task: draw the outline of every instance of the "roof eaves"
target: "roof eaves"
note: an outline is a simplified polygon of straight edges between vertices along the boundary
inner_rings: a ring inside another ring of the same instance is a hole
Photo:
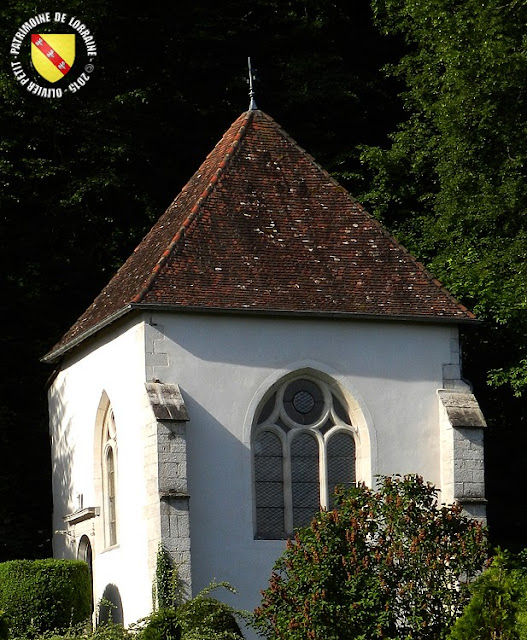
[[[373,222],[377,225],[379,229],[400,251],[404,253],[415,266],[427,279],[427,280],[443,293],[451,302],[455,306],[466,315],[468,320],[474,321],[478,321],[477,316],[464,305],[455,298],[443,284],[440,280],[439,280],[419,261],[391,234],[386,230],[383,226],[373,215],[366,211],[371,218]],[[352,201],[356,202],[351,195],[348,194]]]
[[[235,153],[254,115],[254,110],[249,110],[246,114],[244,119],[232,143],[217,168],[208,185],[203,191],[187,216],[158,261],[139,292],[131,300],[132,303],[138,303],[142,301],[154,284],[157,277],[170,258],[174,250],[182,240],[192,223],[198,218],[203,206],[219,181]]]
[[[480,324],[482,321],[471,314],[471,317],[435,316],[424,316],[396,314],[372,314],[352,312],[301,310],[238,308],[234,307],[230,308],[172,305],[156,303],[130,303],[92,327],[85,331],[55,350],[51,351],[41,358],[41,362],[48,364],[55,363],[68,352],[101,330],[114,323],[128,313],[134,311],[144,311],[194,313],[267,316],[280,317],[304,317],[349,320],[388,321],[411,322],[434,324],[452,324],[475,325]]]
[[[80,333],[76,336],[60,347],[51,351],[41,358],[41,362],[48,364],[55,362],[66,353],[94,334],[116,321],[132,310],[132,304],[127,304],[116,312],[110,315],[95,325],[85,331]]]
[[[467,319],[473,321],[478,321],[477,316],[452,295],[442,282],[438,279],[427,269],[425,265],[416,259],[394,236],[390,234],[376,218],[369,213],[374,223],[376,223],[382,233],[394,243],[400,251],[402,251],[415,266],[428,280],[432,284],[438,289],[461,311],[469,317]]]
[[[196,313],[224,314],[237,315],[254,315],[284,317],[305,317],[352,320],[398,321],[434,324],[450,324],[479,325],[482,321],[475,317],[444,315],[446,316],[434,315],[380,314],[339,311],[295,310],[230,307],[232,308],[173,305],[158,303],[138,303],[132,305],[133,310],[146,311]]]

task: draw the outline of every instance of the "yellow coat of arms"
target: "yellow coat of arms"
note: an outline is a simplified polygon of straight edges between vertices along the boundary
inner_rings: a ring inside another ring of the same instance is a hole
[[[42,77],[52,83],[59,81],[68,73],[72,66],[75,58],[75,34],[70,33],[66,34],[31,34],[31,58],[35,69]]]

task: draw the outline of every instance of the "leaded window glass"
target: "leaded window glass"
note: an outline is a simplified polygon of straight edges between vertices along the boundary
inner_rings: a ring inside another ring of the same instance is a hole
[[[333,508],[333,496],[337,486],[342,486],[348,488],[354,485],[355,481],[355,442],[352,434],[345,431],[338,431],[329,438],[327,445],[327,463],[328,483],[329,507]]]
[[[107,451],[106,461],[107,481],[108,520],[109,544],[114,546],[117,542],[116,523],[116,504],[115,477],[114,454],[112,447],[109,447]]]
[[[336,487],[340,485],[348,487],[355,483],[355,430],[350,419],[346,402],[336,386],[313,376],[303,375],[293,378],[288,378],[273,389],[271,394],[266,397],[257,413],[253,434],[254,485],[256,538],[279,539],[290,536],[295,528],[306,526],[320,508],[333,508],[332,496]]]
[[[306,526],[310,521],[313,515],[319,508],[320,502],[319,459],[318,444],[316,439],[310,432],[302,431],[293,438],[291,445],[291,475],[293,524],[294,528]]]
[[[257,529],[262,537],[269,537],[273,532],[282,534],[285,532],[284,519],[283,482],[283,469],[282,446],[280,439],[275,433],[268,431],[263,431],[256,438],[254,444],[254,462],[255,486]]]

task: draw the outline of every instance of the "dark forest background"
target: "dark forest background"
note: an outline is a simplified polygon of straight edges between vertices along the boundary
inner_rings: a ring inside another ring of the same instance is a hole
[[[0,95],[1,343],[3,370],[0,382],[0,560],[50,555],[50,469],[45,382],[53,371],[39,360],[87,306],[182,187],[233,120],[248,108],[247,55],[256,67],[256,104],[268,113],[348,189],[483,322],[463,333],[464,370],[487,417],[486,452],[488,516],[492,542],[516,550],[527,542],[527,447],[526,416],[527,358],[527,118],[527,2],[516,0],[352,0],[225,0],[221,3],[153,1],[135,13],[127,2],[55,0],[52,7],[25,0],[4,0],[0,12]],[[79,92],[54,101],[29,95],[17,82],[10,69],[9,46],[16,29],[26,20],[41,11],[61,11],[80,18],[94,33],[99,51],[89,83]]]

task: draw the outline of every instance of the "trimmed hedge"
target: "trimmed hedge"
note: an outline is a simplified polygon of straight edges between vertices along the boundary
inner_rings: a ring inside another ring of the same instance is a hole
[[[81,561],[71,560],[43,559],[45,560],[16,560],[0,563],[0,610],[5,611],[13,636],[23,635],[29,632],[40,632],[54,630],[63,630],[73,625],[86,621],[91,615],[91,581],[87,564]]]

